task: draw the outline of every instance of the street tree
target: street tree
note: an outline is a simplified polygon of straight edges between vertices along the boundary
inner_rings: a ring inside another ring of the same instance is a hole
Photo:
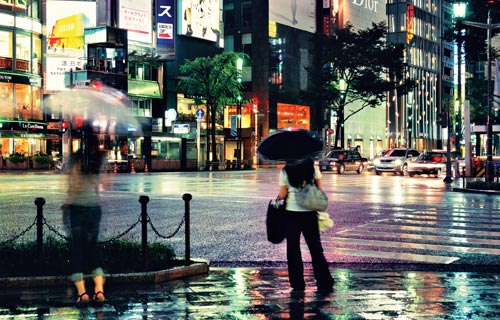
[[[186,59],[184,64],[180,66],[180,71],[184,77],[178,82],[178,89],[187,96],[194,99],[196,105],[206,105],[207,138],[206,159],[206,165],[205,169],[209,170],[210,152],[212,152],[212,162],[219,162],[216,147],[216,124],[221,122],[224,106],[231,104],[235,104],[237,100],[241,95],[242,84],[241,83],[242,70],[238,65],[238,59],[246,58],[242,53],[226,52],[209,57],[199,57],[191,61]]]
[[[415,87],[416,82],[405,75],[406,67],[404,60],[404,48],[403,44],[386,43],[387,28],[385,22],[373,23],[369,29],[357,30],[349,23],[343,28],[335,30],[331,37],[319,34],[316,39],[316,56],[317,62],[313,64],[320,67],[315,70],[314,81],[316,90],[311,94],[316,101],[321,101],[324,112],[330,109],[336,111],[338,119],[335,132],[335,148],[341,136],[341,148],[344,140],[343,130],[344,124],[348,119],[366,108],[375,108],[385,101],[387,92],[396,90],[398,95],[404,95]],[[345,114],[346,106],[351,106],[349,113]]]

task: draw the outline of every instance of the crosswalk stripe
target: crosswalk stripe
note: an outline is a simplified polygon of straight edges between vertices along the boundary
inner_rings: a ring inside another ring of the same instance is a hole
[[[405,218],[413,220],[424,220],[444,222],[449,221],[480,222],[486,222],[490,224],[497,222],[500,227],[500,218],[490,218],[492,217],[479,218],[468,216],[454,216],[456,215],[448,216],[438,216],[429,214],[427,215],[422,215],[400,214],[394,214],[394,217],[401,218]]]
[[[456,246],[433,244],[418,243],[404,242],[398,242],[379,240],[374,240],[350,238],[342,238],[336,237],[334,238],[330,238],[328,243],[331,241],[337,245],[341,245],[345,243],[356,245],[384,247],[389,248],[412,249],[442,251],[461,253],[492,254],[500,255],[500,249],[483,248],[475,247]],[[333,247],[324,246],[324,249],[329,248]]]
[[[358,226],[364,229],[382,229],[402,231],[427,232],[436,234],[440,233],[455,234],[464,236],[469,235],[481,236],[486,237],[500,237],[500,232],[494,232],[478,230],[473,230],[457,229],[449,228],[427,227],[408,226],[398,225],[382,224],[372,223],[369,223]]]
[[[500,240],[493,239],[475,238],[471,238],[452,236],[426,235],[417,234],[397,233],[392,233],[372,231],[368,233],[366,231],[350,230],[341,230],[338,234],[350,236],[358,236],[371,237],[392,239],[397,238],[421,240],[424,239],[430,241],[446,242],[464,243],[468,244],[487,245],[491,245],[500,246]]]
[[[333,250],[327,253],[334,253],[332,254],[355,256],[378,258],[409,261],[426,263],[447,264],[453,263],[459,259],[458,257],[452,257],[433,255],[427,255],[408,253],[404,253],[381,251],[359,250],[355,249],[333,248]]]
[[[394,219],[386,219],[385,221],[407,224],[412,225],[417,223],[423,225],[430,225],[440,223],[441,226],[446,225],[444,221],[440,220],[424,219],[402,219],[396,218]],[[490,229],[500,229],[500,224],[486,223],[479,223],[475,221],[473,223],[465,222],[452,222],[448,224],[450,228],[462,227],[466,227],[473,228],[471,227]]]

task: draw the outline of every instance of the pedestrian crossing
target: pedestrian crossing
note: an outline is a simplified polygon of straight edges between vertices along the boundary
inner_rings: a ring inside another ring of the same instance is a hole
[[[432,208],[428,210],[405,208],[392,208],[393,213],[381,219],[347,228],[335,228],[322,234],[323,247],[328,260],[339,262],[390,262],[413,263],[458,264],[498,264],[500,260],[500,215],[485,208],[476,208],[452,207],[450,208]]]

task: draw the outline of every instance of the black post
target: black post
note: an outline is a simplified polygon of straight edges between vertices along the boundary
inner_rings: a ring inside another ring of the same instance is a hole
[[[190,210],[190,202],[192,199],[192,195],[187,193],[182,196],[182,198],[185,203],[185,265],[189,265],[190,263]]]
[[[140,196],[139,201],[141,204],[141,214],[142,236],[141,240],[142,246],[142,259],[144,271],[148,269],[148,252],[147,248],[148,242],[147,229],[148,217],[147,208],[147,204],[149,201],[149,197],[147,196]]]
[[[39,197],[37,198],[36,198],[34,202],[37,207],[37,257],[38,265],[41,270],[43,270],[42,257],[43,259],[43,207],[46,202],[44,198]]]

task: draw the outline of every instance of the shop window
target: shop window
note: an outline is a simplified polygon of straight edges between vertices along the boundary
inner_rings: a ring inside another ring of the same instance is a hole
[[[0,82],[0,118],[13,118],[14,116],[13,101],[13,84]]]
[[[16,108],[15,117],[22,119],[32,119],[31,112],[32,114],[31,101],[31,93],[28,85],[20,84],[15,84],[15,106]]]
[[[278,128],[293,128],[310,129],[310,111],[308,106],[278,103]]]

